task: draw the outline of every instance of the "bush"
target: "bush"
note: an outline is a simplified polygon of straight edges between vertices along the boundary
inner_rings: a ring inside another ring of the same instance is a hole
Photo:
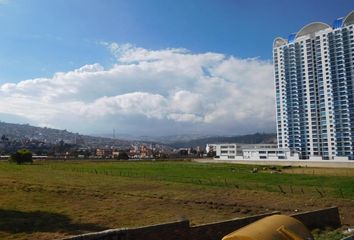
[[[23,149],[19,150],[15,153],[11,155],[10,160],[12,162],[14,162],[18,164],[28,163],[32,163],[33,162],[32,157],[32,152],[26,149]]]
[[[128,160],[129,158],[128,154],[125,152],[120,152],[118,156],[118,160]]]
[[[322,230],[316,229],[312,231],[312,235],[313,234],[315,240],[339,240],[341,239],[346,236],[339,230],[328,230],[330,229]]]

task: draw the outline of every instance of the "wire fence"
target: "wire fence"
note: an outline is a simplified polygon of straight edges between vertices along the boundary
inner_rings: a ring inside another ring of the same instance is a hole
[[[209,186],[230,188],[248,190],[261,190],[271,192],[278,192],[284,195],[307,195],[316,196],[320,198],[330,197],[341,198],[353,198],[353,194],[346,189],[339,186],[336,188],[330,187],[326,187],[322,185],[300,186],[293,184],[273,184],[245,181],[229,178],[215,177],[217,178],[207,177],[179,176],[175,175],[157,174],[156,173],[127,170],[88,168],[72,167],[74,168],[62,168],[55,166],[51,166],[49,167],[58,170],[68,171],[75,174],[95,174],[93,175],[129,178],[143,179],[145,181],[149,181],[172,182],[190,184],[205,186]]]

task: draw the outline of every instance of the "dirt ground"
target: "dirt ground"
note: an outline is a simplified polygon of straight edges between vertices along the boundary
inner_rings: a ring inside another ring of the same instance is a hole
[[[55,200],[50,207],[56,209],[56,204],[60,204],[61,212],[67,214],[73,222],[94,224],[100,227],[95,230],[155,224],[178,220],[185,217],[190,220],[192,225],[196,225],[263,213],[278,211],[282,213],[289,214],[328,207],[335,206],[339,207],[342,222],[344,226],[354,226],[354,200],[333,198],[322,198],[317,196],[302,194],[285,194],[261,191],[235,189],[172,183],[150,181],[146,184],[140,181],[130,180],[128,184],[122,182],[109,189],[89,189],[66,186],[51,186],[39,184],[34,185],[19,183],[16,187],[16,194],[23,194],[27,199],[33,199],[35,205],[40,206],[38,194],[43,192],[47,196],[46,205],[50,202],[48,195]],[[2,184],[1,188],[7,188]]]
[[[323,198],[304,195],[272,193],[262,191],[231,189],[210,189],[206,192],[203,187],[188,186],[184,189],[179,189],[176,195],[176,188],[171,191],[161,191],[160,187],[146,194],[136,193],[132,192],[125,196],[132,201],[139,201],[142,205],[146,205],[142,209],[151,211],[153,205],[161,207],[161,211],[173,213],[177,216],[188,218],[194,226],[195,225],[217,221],[269,212],[276,211],[287,214],[335,206],[339,207],[342,223],[346,226],[354,226],[354,200],[338,199]],[[178,188],[184,188],[179,186]]]

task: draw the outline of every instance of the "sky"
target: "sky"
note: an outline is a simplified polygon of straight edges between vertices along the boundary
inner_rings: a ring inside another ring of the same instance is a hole
[[[23,123],[69,130],[86,134],[98,134],[111,133],[113,128],[119,134],[159,136],[181,134],[234,135],[258,132],[275,132],[275,117],[274,90],[271,53],[273,39],[278,36],[285,37],[311,22],[320,21],[331,24],[335,18],[345,16],[354,9],[354,2],[347,0],[257,0],[52,0],[0,0],[0,121]]]

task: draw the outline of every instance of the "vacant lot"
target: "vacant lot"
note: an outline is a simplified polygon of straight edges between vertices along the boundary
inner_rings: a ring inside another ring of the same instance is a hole
[[[354,225],[354,174],[345,170],[334,170],[328,173],[319,169],[304,169],[293,168],[287,169],[260,167],[230,164],[205,164],[186,162],[58,162],[51,161],[22,166],[0,162],[0,239],[46,239],[112,228],[145,225],[177,220],[183,217],[190,219],[193,224],[197,224],[278,210],[288,213],[336,205],[340,207],[343,224]]]

